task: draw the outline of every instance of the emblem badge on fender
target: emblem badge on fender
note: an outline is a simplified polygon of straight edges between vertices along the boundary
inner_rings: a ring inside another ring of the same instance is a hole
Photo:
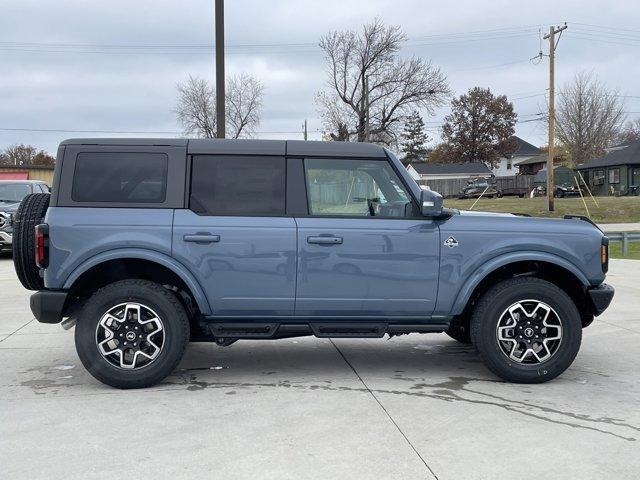
[[[451,236],[444,241],[444,245],[450,248],[453,248],[458,246],[458,242],[455,237]]]

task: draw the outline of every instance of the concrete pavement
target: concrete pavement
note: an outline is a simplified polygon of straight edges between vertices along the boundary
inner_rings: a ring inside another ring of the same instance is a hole
[[[136,391],[120,391],[101,385],[84,371],[74,351],[73,332],[64,332],[59,326],[34,323],[28,308],[28,292],[19,287],[9,258],[0,259],[0,457],[2,479],[101,479],[116,476],[136,478],[307,479],[349,478],[360,479],[490,479],[501,478],[538,479],[595,478],[635,479],[640,476],[640,352],[640,262],[612,259],[608,281],[618,289],[612,307],[585,332],[583,346],[573,366],[559,378],[544,385],[518,385],[501,382],[483,367],[472,348],[461,346],[443,334],[413,335],[385,340],[332,340],[307,338],[272,341],[241,341],[227,348],[206,344],[192,344],[177,371],[158,387]]]

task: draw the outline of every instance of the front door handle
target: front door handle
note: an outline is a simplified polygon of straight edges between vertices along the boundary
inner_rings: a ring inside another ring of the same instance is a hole
[[[328,245],[335,245],[343,243],[343,237],[327,236],[308,236],[307,239],[307,243],[311,244]]]
[[[220,235],[207,234],[203,234],[197,233],[199,234],[187,234],[182,237],[185,242],[191,242],[198,243],[202,244],[215,243],[220,241]]]

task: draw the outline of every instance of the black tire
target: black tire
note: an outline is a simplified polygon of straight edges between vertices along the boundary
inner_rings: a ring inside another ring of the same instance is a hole
[[[493,287],[477,302],[471,320],[471,339],[487,367],[498,376],[507,381],[518,383],[541,383],[555,378],[567,369],[576,357],[581,344],[582,330],[579,312],[571,299],[563,290],[551,283],[541,279],[529,277],[522,277],[504,281]],[[534,300],[546,303],[556,312],[562,327],[562,338],[554,353],[543,362],[527,364],[514,361],[503,351],[497,338],[497,329],[502,313],[513,304],[527,300]]]
[[[183,306],[174,294],[160,285],[150,281],[129,279],[112,283],[94,293],[82,308],[77,320],[75,335],[76,350],[82,363],[89,373],[101,382],[114,387],[124,389],[149,387],[160,382],[175,369],[182,357],[189,339],[190,332],[188,316]],[[120,304],[129,302],[139,303],[153,310],[161,320],[164,334],[163,346],[155,359],[142,367],[131,369],[124,369],[111,363],[100,351],[97,344],[97,328],[102,317],[106,312]]]
[[[44,280],[40,275],[40,271],[35,261],[35,226],[43,222],[50,200],[50,193],[36,193],[27,195],[21,202],[14,217],[13,246],[13,258],[15,270],[19,280],[26,289],[33,290],[39,290],[44,288]]]
[[[560,190],[557,190],[556,193],[556,197],[559,198],[564,198],[565,194],[564,195],[564,191]]]

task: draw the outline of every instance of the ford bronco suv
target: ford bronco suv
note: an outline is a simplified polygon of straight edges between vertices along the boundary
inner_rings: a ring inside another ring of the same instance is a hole
[[[419,187],[390,151],[376,145],[359,143],[251,140],[123,139],[72,139],[59,146],[52,192],[28,195],[16,214],[16,271],[25,288],[38,291],[31,296],[31,308],[38,321],[75,327],[75,343],[81,363],[98,380],[119,388],[146,387],[160,382],[177,366],[189,341],[210,341],[225,347],[241,339],[275,339],[308,335],[320,337],[376,337],[444,331],[459,342],[473,344],[490,370],[507,381],[535,383],[554,379],[572,363],[580,347],[583,329],[608,307],[614,289],[603,283],[608,265],[608,240],[594,224],[583,218],[547,219],[508,214],[468,212],[444,208],[441,195]]]

